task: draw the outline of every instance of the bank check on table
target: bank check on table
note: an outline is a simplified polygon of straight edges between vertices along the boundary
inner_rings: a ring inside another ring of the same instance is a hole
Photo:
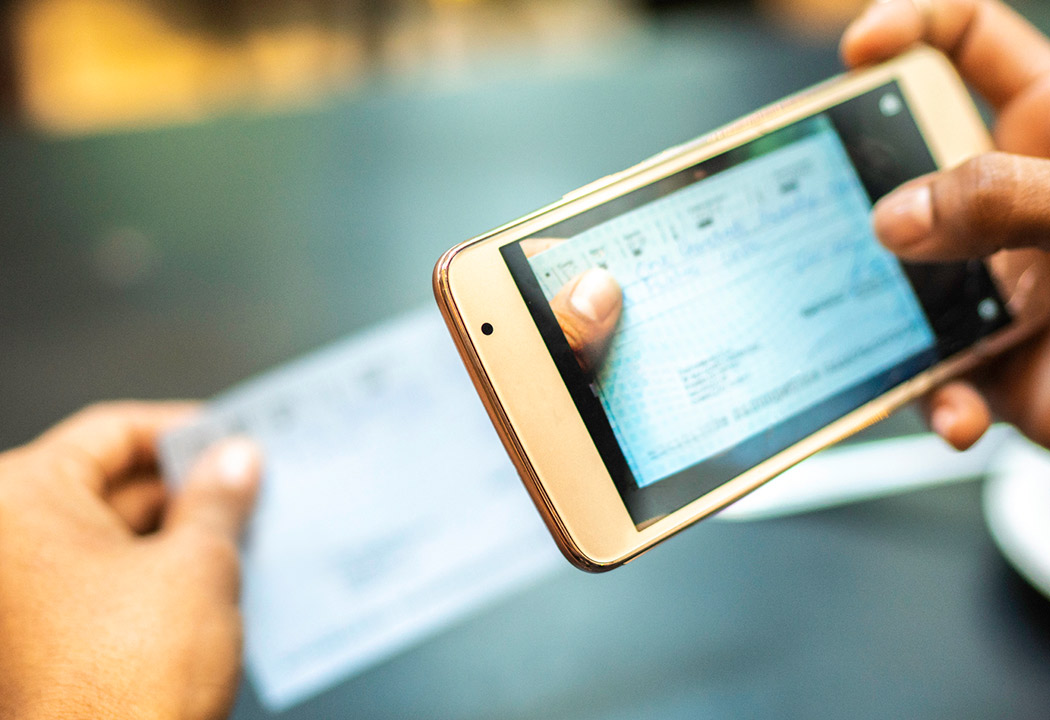
[[[199,451],[219,438],[244,432],[260,442],[265,452],[264,484],[243,559],[247,668],[262,702],[279,711],[393,654],[507,592],[564,565],[497,438],[435,308],[417,312],[277,370],[218,397],[194,423],[163,438],[161,451],[167,474],[178,484]]]

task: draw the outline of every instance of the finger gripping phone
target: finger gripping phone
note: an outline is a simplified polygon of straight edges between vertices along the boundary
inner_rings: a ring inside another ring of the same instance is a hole
[[[989,135],[958,76],[943,56],[923,47],[881,66],[839,77],[564,197],[560,202],[451,249],[439,261],[434,274],[435,295],[464,362],[503,442],[557,544],[572,563],[591,572],[617,567],[674,533],[741,497],[805,457],[888,415],[892,410],[1016,342],[1043,322],[1047,310],[1030,291],[1047,273],[1019,256],[935,265],[904,265],[878,244],[869,223],[872,203],[901,183],[991,149]],[[549,305],[561,288],[592,266],[608,269],[623,289],[623,310],[601,365],[584,373]]]

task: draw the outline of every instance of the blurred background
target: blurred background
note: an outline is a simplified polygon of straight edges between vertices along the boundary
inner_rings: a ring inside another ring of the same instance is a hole
[[[479,78],[526,60],[532,71],[565,68],[597,48],[621,42],[653,28],[653,23],[681,21],[683,15],[734,14],[798,35],[801,40],[828,44],[862,4],[859,0],[758,0],[751,3],[631,0],[261,0],[254,2],[217,2],[204,0],[10,0],[6,1],[5,90],[18,115],[35,126],[55,131],[84,132],[191,122],[239,110],[274,112],[329,103],[366,90],[373,83],[437,75],[446,81]]]
[[[207,397],[242,379],[431,300],[429,271],[443,249],[838,71],[837,36],[862,3],[852,0],[671,1],[632,0],[0,0],[0,448],[21,443],[84,403],[111,397]],[[566,570],[290,712],[288,717],[653,718],[688,717],[875,718],[1046,717],[1050,701],[1050,605],[1007,567],[983,527],[978,484],[963,484],[794,517],[743,525],[705,523],[631,566],[599,578]],[[906,412],[869,431],[865,438],[920,431],[915,414]],[[1015,5],[1042,28],[1050,27],[1050,7],[1033,0]],[[247,687],[235,716],[268,717]]]
[[[210,395],[241,378],[429,299],[428,272],[442,249],[557,198],[561,193],[623,167],[840,70],[835,51],[838,34],[860,4],[852,0],[757,0],[751,3],[651,0],[261,0],[228,3],[203,0],[0,0],[0,271],[3,362],[0,385],[8,410],[0,420],[0,444],[21,442],[61,415],[100,396]]]

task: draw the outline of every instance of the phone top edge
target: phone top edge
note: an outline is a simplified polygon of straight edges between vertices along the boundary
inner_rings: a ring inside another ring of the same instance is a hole
[[[560,198],[525,215],[459,243],[442,253],[435,265],[434,274],[434,282],[436,288],[439,282],[448,284],[451,265],[459,254],[473,246],[495,237],[537,218],[571,203],[577,199],[573,196],[574,190]]]
[[[653,182],[680,169],[743,144],[779,126],[788,124],[807,114],[808,106],[816,106],[837,90],[847,90],[839,100],[861,93],[897,76],[895,71],[902,66],[919,63],[935,66],[969,97],[969,93],[944,54],[934,48],[921,44],[899,56],[882,64],[847,71],[795,92],[777,101],[761,107],[745,116],[652,155],[625,169],[612,173],[566,193],[556,200],[522,216],[455,245],[441,256],[437,264],[448,269],[456,256],[464,250],[525,225],[536,219],[593,197],[614,186],[623,184],[625,193],[631,189],[630,180],[658,168],[662,171],[645,182]],[[990,136],[984,128],[983,145],[986,150],[991,148]],[[936,153],[938,164],[947,159]],[[933,144],[931,150],[939,150]]]

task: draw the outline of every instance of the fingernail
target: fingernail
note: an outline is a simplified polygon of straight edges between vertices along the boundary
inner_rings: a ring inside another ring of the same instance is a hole
[[[237,437],[223,441],[217,449],[216,468],[218,480],[227,487],[238,489],[251,484],[258,470],[260,455],[257,445],[249,439],[244,437]]]
[[[879,0],[870,4],[864,12],[848,26],[843,35],[843,44],[848,44],[874,31],[889,22],[896,13],[894,6],[897,0]]]
[[[621,292],[619,286],[608,271],[598,268],[592,268],[583,274],[572,291],[569,301],[570,306],[576,314],[592,322],[602,322],[614,311],[621,301]]]
[[[929,185],[921,185],[917,187],[898,190],[880,200],[873,209],[873,225],[875,233],[884,244],[891,248],[902,248],[919,242],[929,236],[933,228],[933,219],[932,196]]]
[[[932,411],[930,418],[930,425],[932,430],[942,437],[947,438],[951,430],[955,425],[958,418],[958,414],[953,408],[946,406],[941,406]]]

